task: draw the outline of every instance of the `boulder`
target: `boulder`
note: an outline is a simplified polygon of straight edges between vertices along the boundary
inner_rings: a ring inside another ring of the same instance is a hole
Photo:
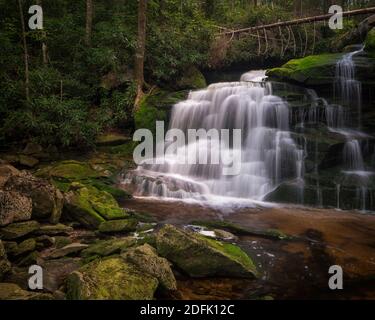
[[[218,276],[229,277],[252,278],[257,276],[258,272],[254,264],[248,255],[235,245],[224,243],[182,230],[170,225],[165,225],[158,233],[156,239],[157,250],[159,254],[167,259],[189,275],[193,277],[201,277]]]
[[[26,146],[24,150],[23,149],[23,154],[30,156],[35,156],[41,154],[43,151],[43,147],[38,144],[31,142],[29,142]]]
[[[166,290],[177,290],[177,285],[176,280],[170,266],[170,263],[164,258],[158,256],[156,250],[148,244],[143,245],[135,248],[132,248],[124,252],[122,256],[126,261],[133,264],[140,270],[158,279],[159,282],[162,288]]]
[[[99,227],[99,231],[103,233],[125,233],[135,231],[137,227],[138,222],[134,219],[128,219],[124,220],[118,220],[108,221],[101,223]]]
[[[53,293],[59,289],[63,285],[65,280],[69,274],[79,269],[81,265],[80,258],[70,258],[66,257],[64,258],[44,261],[40,264],[43,269],[43,289],[49,292]]]
[[[48,182],[42,179],[34,177],[34,176],[27,172],[23,172],[19,175],[10,177],[7,181],[4,187],[6,191],[16,191],[32,199],[33,208],[32,215],[33,219],[49,219],[51,223],[57,223],[59,220],[62,212],[63,202],[63,197],[60,191]]]
[[[34,168],[35,166],[39,164],[39,160],[31,156],[29,156],[21,154],[20,156],[19,154],[19,164],[24,167],[30,168]]]
[[[8,179],[12,176],[21,174],[21,172],[11,165],[1,164],[0,167],[0,188],[4,188],[3,187]]]
[[[73,243],[52,251],[49,257],[53,259],[56,259],[71,255],[76,255],[86,248],[88,248],[88,245],[79,243]]]
[[[375,28],[372,28],[367,35],[365,42],[365,51],[369,53],[369,55],[373,58],[375,58]]]
[[[31,238],[22,242],[18,245],[16,251],[15,249],[14,255],[17,256],[23,255],[30,252],[34,251],[36,248],[36,240],[32,238]]]
[[[134,265],[127,263],[120,257],[115,257],[104,259],[98,259],[82,267],[68,276],[66,283],[67,287],[67,298],[73,300],[152,300],[158,285],[158,280],[151,276],[136,269]]]
[[[53,296],[49,294],[43,293],[32,292],[21,289],[18,285],[11,283],[0,283],[0,300],[53,300]]]
[[[14,222],[18,222],[23,221],[30,220],[32,215],[32,200],[29,198],[17,192],[11,191],[4,191],[0,190],[0,226],[4,226]]]
[[[85,258],[93,257],[97,256],[99,257],[103,257],[115,254],[118,254],[137,243],[135,239],[130,237],[124,238],[119,238],[108,240],[99,240],[97,241],[81,252],[81,256]]]
[[[2,242],[0,239],[0,281],[2,281],[4,277],[11,269],[11,265],[7,258],[7,256]],[[1,301],[1,297],[0,299]]]
[[[126,144],[133,140],[128,137],[120,134],[113,133],[109,133],[111,134],[104,134],[97,137],[96,144],[99,146],[116,146]]]
[[[20,238],[38,230],[40,226],[40,224],[36,221],[26,221],[28,222],[24,222],[14,223],[0,229],[0,238],[7,240],[11,240]]]
[[[204,76],[197,68],[192,66],[186,69],[183,76],[177,82],[177,87],[180,89],[202,89],[206,87],[207,87],[207,85],[206,80]]]
[[[124,209],[120,208],[117,202],[112,195],[107,192],[98,190],[94,187],[74,184],[72,190],[65,195],[65,207],[68,217],[78,221],[86,227],[96,229],[103,221],[109,220],[122,219],[128,217]]]

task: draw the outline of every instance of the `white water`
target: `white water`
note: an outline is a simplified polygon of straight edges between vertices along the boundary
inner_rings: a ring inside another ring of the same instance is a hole
[[[207,200],[217,202],[227,201],[232,202],[247,200],[260,201],[281,182],[292,179],[302,179],[304,167],[304,150],[299,149],[292,138],[289,129],[289,111],[288,106],[281,98],[272,95],[270,84],[247,82],[236,82],[232,83],[220,83],[209,86],[206,90],[191,92],[187,100],[176,104],[173,109],[169,128],[178,128],[185,132],[189,129],[242,129],[241,166],[240,174],[233,176],[226,176],[222,174],[223,164],[193,165],[181,165],[177,153],[170,153],[166,155],[167,163],[160,165],[142,165],[135,171],[129,173],[126,177],[125,183],[130,183],[138,186],[136,194],[140,196],[154,196],[164,198]],[[188,155],[196,149],[207,148],[207,140],[200,141],[195,144],[186,145]],[[244,77],[253,81],[262,79],[265,74],[257,73],[252,75],[248,74]],[[226,146],[228,153],[235,153],[239,151]],[[171,142],[166,141],[166,145]]]

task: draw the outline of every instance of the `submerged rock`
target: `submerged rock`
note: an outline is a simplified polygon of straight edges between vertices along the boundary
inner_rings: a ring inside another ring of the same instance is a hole
[[[69,275],[66,282],[67,288],[67,298],[74,300],[149,300],[153,299],[156,290],[158,285],[158,279],[136,269],[134,265],[127,263],[120,257],[112,257],[114,258],[100,259],[96,260],[86,265]]]
[[[122,256],[126,261],[135,265],[142,271],[145,272],[158,279],[163,289],[170,290],[177,290],[177,285],[176,280],[171,269],[170,264],[165,258],[162,258],[157,255],[156,249],[145,243],[144,245],[134,248],[127,250]]]
[[[257,276],[258,272],[254,264],[247,254],[238,247],[232,244],[222,243],[212,239],[208,239],[202,236],[184,231],[170,225],[167,225],[159,231],[156,238],[157,250],[159,254],[175,264],[177,267],[193,277],[202,277],[215,276],[236,277],[253,278]]]

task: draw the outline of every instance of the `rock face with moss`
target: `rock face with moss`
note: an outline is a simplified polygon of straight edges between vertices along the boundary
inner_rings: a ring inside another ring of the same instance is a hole
[[[187,69],[181,79],[177,81],[177,87],[180,89],[202,89],[206,87],[207,87],[207,85],[206,80],[204,76],[196,67],[193,66],[188,68]]]
[[[81,185],[82,184],[73,184],[70,192],[65,195],[65,213],[72,219],[78,221],[86,227],[97,229],[99,225],[107,220],[113,220],[127,218],[128,216],[122,208],[120,208],[117,202],[112,195],[105,191],[100,191],[94,187]]]
[[[335,70],[337,61],[344,55],[340,53],[338,54],[326,54],[310,56],[300,59],[294,59],[285,64],[281,67],[268,70],[266,75],[273,79],[291,81],[303,84],[308,86],[331,84],[334,82]]]
[[[67,298],[75,300],[102,300],[106,299],[113,300],[149,300],[153,299],[155,291],[158,285],[158,279],[136,269],[134,265],[127,263],[120,257],[112,257],[114,258],[100,259],[96,260],[84,266],[77,271],[72,273],[67,279]]]
[[[176,280],[171,269],[170,264],[167,260],[158,256],[156,250],[148,244],[144,244],[144,245],[134,248],[127,250],[123,255],[123,257],[126,261],[135,265],[142,271],[158,279],[162,288],[166,290],[177,290],[177,285]]]
[[[217,276],[255,278],[258,274],[257,269],[249,256],[238,247],[234,245],[220,242],[195,234],[178,229],[172,225],[167,225],[159,231],[156,240],[158,253],[172,262],[180,269],[193,277],[202,277]]]

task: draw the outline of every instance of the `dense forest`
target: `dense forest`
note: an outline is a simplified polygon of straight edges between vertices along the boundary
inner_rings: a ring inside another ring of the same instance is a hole
[[[28,30],[28,8],[36,1],[1,1],[0,3],[0,45],[1,49],[0,74],[0,145],[5,148],[17,141],[21,143],[32,140],[47,146],[52,145],[68,147],[91,147],[98,134],[109,129],[132,130],[134,106],[137,94],[136,73],[136,60],[139,37],[138,29],[141,6],[135,1],[116,0],[58,1],[40,0],[35,3],[42,5],[44,17],[43,30]],[[307,28],[298,27],[300,36],[316,34],[316,45],[308,50],[287,48],[281,55],[278,43],[270,41],[266,54],[258,54],[258,38],[246,36],[236,37],[229,46],[216,36],[220,28],[233,29],[264,24],[306,16],[328,13],[329,6],[338,1],[320,0],[259,1],[255,0],[194,0],[190,1],[172,0],[152,0],[144,2],[145,43],[144,72],[144,84],[141,89],[146,93],[158,88],[174,91],[191,88],[183,78],[193,68],[206,72],[238,65],[267,64],[267,61],[286,61],[294,56],[338,50],[332,43],[339,43],[339,39],[360,20],[355,18],[346,21],[344,30],[330,30],[326,24],[319,25],[316,31],[311,24]],[[342,0],[338,2],[347,10],[372,5],[374,1],[356,1]],[[273,38],[271,30],[267,37]]]

